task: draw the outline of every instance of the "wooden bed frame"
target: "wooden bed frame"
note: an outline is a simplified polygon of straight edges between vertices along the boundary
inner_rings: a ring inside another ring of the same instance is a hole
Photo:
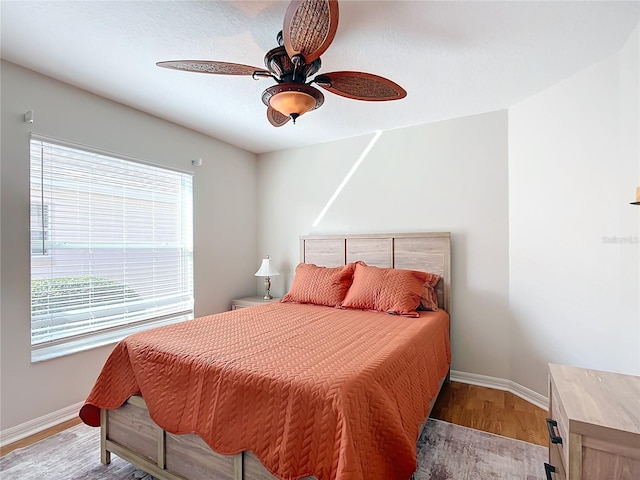
[[[101,410],[101,461],[104,465],[110,462],[111,452],[160,480],[278,480],[261,463],[253,453],[247,451],[232,455],[222,455],[215,452],[196,434],[175,435],[165,431],[150,419],[144,400],[139,396],[133,396],[121,407],[115,410]],[[359,260],[375,266],[419,270],[435,273],[443,277],[437,286],[439,306],[449,312],[451,279],[450,258],[450,233],[431,233],[380,234],[304,236],[300,237],[300,258],[302,262],[331,267]],[[437,395],[431,401],[429,411],[433,408]],[[440,379],[440,389],[447,378]]]

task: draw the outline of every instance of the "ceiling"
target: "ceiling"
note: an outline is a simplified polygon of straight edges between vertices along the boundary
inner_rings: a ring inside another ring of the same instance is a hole
[[[287,1],[15,1],[1,0],[1,52],[4,59],[110,99],[182,125],[256,153],[267,152],[506,108],[619,50],[640,20],[640,2],[552,1],[509,2],[449,1],[340,1],[339,25],[334,41],[322,57],[321,73],[342,70],[362,71],[388,77],[408,91],[406,99],[389,102],[365,102],[347,99],[325,91],[325,105],[277,129],[269,124],[261,97],[262,90],[276,82],[268,79],[201,74],[157,68],[156,61],[186,59],[227,61],[262,67],[265,51],[277,46],[276,35],[282,27]]]

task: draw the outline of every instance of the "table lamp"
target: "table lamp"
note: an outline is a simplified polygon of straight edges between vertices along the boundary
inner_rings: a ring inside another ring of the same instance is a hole
[[[279,275],[279,273],[273,265],[270,259],[268,254],[267,257],[263,259],[260,267],[254,276],[261,277],[265,277],[265,283],[266,295],[262,298],[265,300],[269,300],[273,298],[270,294],[270,277]]]

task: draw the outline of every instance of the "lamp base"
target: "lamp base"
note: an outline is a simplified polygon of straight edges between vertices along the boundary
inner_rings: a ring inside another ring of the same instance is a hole
[[[264,297],[262,298],[265,300],[270,300],[273,298],[270,294],[270,277],[265,277],[265,285],[266,293]]]

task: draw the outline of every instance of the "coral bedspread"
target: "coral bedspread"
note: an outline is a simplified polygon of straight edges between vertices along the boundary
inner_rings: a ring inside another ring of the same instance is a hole
[[[268,470],[281,479],[296,479],[313,475],[320,480],[409,479],[416,467],[416,444],[419,424],[424,421],[429,409],[429,402],[437,393],[440,379],[447,373],[450,361],[449,318],[446,312],[421,312],[420,318],[405,318],[384,313],[295,304],[273,303],[201,318],[132,335],[121,341],[108,359],[79,416],[86,424],[99,426],[99,408],[112,409],[120,407],[131,395],[142,394],[151,417],[160,426],[173,434],[196,433],[217,452],[230,455],[246,450],[254,452]]]

